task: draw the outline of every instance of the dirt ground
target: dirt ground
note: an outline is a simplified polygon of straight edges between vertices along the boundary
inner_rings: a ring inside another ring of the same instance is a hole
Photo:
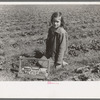
[[[51,5],[47,5],[49,6],[43,5],[13,5],[0,5],[0,81],[35,81],[36,79],[25,78],[21,78],[17,76],[18,71],[14,71],[10,70],[13,68],[15,69],[19,67],[19,57],[21,56],[30,57],[34,57],[39,58],[44,54],[45,50],[45,40],[47,36],[48,32],[48,28],[50,27],[50,18],[53,12],[57,11],[61,11],[64,16],[65,24],[65,28],[68,33],[69,37],[68,38],[69,42],[68,49],[68,54],[65,55],[65,61],[68,62],[68,65],[61,69],[52,71],[49,77],[49,79],[41,79],[44,81],[49,81],[47,80],[54,81],[99,81],[100,79],[100,6],[98,5],[64,5],[55,5],[57,6]]]

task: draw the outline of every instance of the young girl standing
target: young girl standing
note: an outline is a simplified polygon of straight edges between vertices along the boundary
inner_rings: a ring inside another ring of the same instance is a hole
[[[57,69],[61,68],[63,64],[63,60],[66,49],[66,47],[67,43],[66,45],[67,39],[66,41],[67,37],[66,39],[67,33],[64,28],[64,22],[63,17],[61,12],[54,12],[51,17],[51,26],[48,31],[48,35],[46,43],[46,55],[47,59],[52,58],[53,62],[54,60],[54,65],[56,69]]]

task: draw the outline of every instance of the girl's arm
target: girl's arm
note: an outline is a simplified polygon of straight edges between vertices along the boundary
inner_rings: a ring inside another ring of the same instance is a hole
[[[65,33],[61,33],[63,34],[60,34],[59,39],[59,46],[57,56],[56,66],[62,66],[62,65],[64,54],[66,50],[66,37]]]
[[[49,45],[50,41],[50,31],[48,31],[48,35],[46,41],[46,57],[49,58],[49,54],[50,50],[49,52],[50,49],[50,45],[49,47],[50,43]]]

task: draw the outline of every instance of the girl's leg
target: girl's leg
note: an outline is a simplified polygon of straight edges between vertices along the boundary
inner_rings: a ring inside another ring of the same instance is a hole
[[[43,55],[40,59],[40,61],[38,61],[38,63],[41,67],[46,68],[48,67],[48,62],[45,60],[49,60],[44,56]]]

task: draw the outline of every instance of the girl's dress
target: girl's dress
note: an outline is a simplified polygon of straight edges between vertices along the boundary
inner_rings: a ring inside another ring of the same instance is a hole
[[[54,62],[54,64],[56,67],[59,66],[61,67],[63,62],[63,58],[67,47],[67,43],[66,45],[67,40],[66,35],[68,37],[67,33],[64,29],[63,27],[58,27],[60,28],[55,29],[52,27],[50,27],[48,33],[48,35],[46,43],[46,57],[48,58],[52,58]]]

